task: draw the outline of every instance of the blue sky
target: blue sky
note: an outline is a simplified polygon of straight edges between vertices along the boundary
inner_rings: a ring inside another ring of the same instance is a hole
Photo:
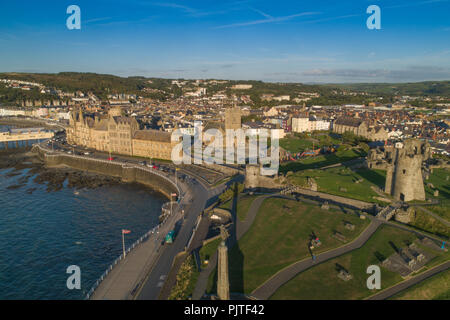
[[[152,77],[179,78],[213,78],[243,80],[249,79],[282,82],[402,82],[428,80],[450,80],[450,0],[395,0],[387,1],[365,0],[316,1],[200,0],[191,1],[175,0],[169,2],[144,0],[39,0],[0,1],[0,72],[49,72],[72,71],[105,73],[123,76],[138,75]],[[66,26],[67,7],[74,4],[81,8],[81,30],[68,30]],[[381,10],[381,30],[369,30],[366,25],[368,5],[377,4]]]

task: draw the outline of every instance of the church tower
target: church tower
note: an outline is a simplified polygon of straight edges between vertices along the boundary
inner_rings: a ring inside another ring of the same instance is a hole
[[[225,114],[225,129],[232,129],[234,130],[241,129],[241,111],[239,107],[233,106],[235,107],[226,109]]]

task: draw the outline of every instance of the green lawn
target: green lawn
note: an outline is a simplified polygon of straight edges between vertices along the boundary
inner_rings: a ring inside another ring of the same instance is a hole
[[[296,153],[301,152],[312,149],[314,147],[315,149],[320,148],[326,146],[335,145],[339,145],[343,142],[341,140],[331,136],[329,132],[316,132],[308,134],[299,134],[299,136],[293,135],[279,140],[280,147],[292,153]]]
[[[450,300],[450,270],[446,271],[438,274],[398,294],[390,299],[397,300]]]
[[[308,299],[338,300],[361,299],[369,296],[377,292],[367,288],[366,282],[369,275],[366,272],[367,267],[371,265],[380,265],[380,261],[394,253],[394,250],[389,243],[390,240],[398,247],[405,247],[405,241],[414,241],[416,238],[414,234],[389,226],[384,225],[373,235],[363,247],[354,251],[316,266],[301,273],[280,288],[271,298],[279,300]],[[381,266],[381,281],[382,289],[387,288],[403,280],[399,274],[391,272]],[[345,282],[337,277],[337,265],[344,267],[354,278]]]
[[[237,204],[237,216],[240,221],[244,221],[247,215],[249,209],[252,203],[258,196],[253,196],[247,195],[240,198]]]
[[[409,224],[418,229],[426,231],[448,239],[450,236],[450,228],[445,225],[441,222],[425,212],[421,211],[420,209],[416,209],[416,216],[414,220]]]
[[[231,199],[227,201],[218,206],[219,208],[229,210],[231,211],[232,210],[233,200],[234,199]]]
[[[347,242],[358,236],[369,223],[367,220],[362,220],[354,214],[345,214],[337,210],[323,210],[317,205],[311,205],[291,200],[271,198],[265,200],[251,228],[229,252],[229,262],[230,288],[232,292],[242,292],[249,293],[282,268],[310,255],[308,245],[312,231],[322,240],[322,246],[317,249],[316,253],[344,245],[332,236],[334,229],[347,237]],[[355,231],[346,230],[343,221],[348,221],[355,225]],[[214,278],[213,274],[209,286],[210,293],[215,287]]]
[[[444,206],[440,205],[442,206],[426,206],[425,208],[433,212],[448,221],[450,221],[450,206],[448,205]]]
[[[221,238],[218,238],[208,243],[201,248],[199,252],[201,263],[203,268],[205,265],[205,260],[210,260],[214,253],[216,252],[219,245],[221,241]]]
[[[290,171],[296,172],[302,170],[319,168],[347,161],[366,156],[365,152],[361,150],[352,148],[352,149],[343,150],[339,149],[336,153],[327,155],[321,155],[314,157],[306,158],[295,162],[291,162],[284,164],[280,166],[280,173],[286,173]]]
[[[331,168],[323,170],[317,169],[311,169],[297,172],[290,176],[289,177],[289,182],[303,187],[307,187],[307,177],[314,178],[318,186],[318,191],[369,202],[381,202],[373,198],[379,196],[377,193],[371,189],[372,185],[383,189],[385,182],[385,171],[380,170],[360,169],[354,172],[348,168],[341,166],[342,167]],[[361,181],[363,182],[357,183],[357,181]],[[343,190],[342,188],[346,189],[347,191]]]
[[[310,149],[313,147],[313,143],[311,140],[303,139],[295,137],[287,137],[289,138],[280,139],[279,143],[280,147],[290,152],[291,153],[295,153],[302,152],[306,150]],[[317,147],[317,143],[316,146],[314,147]]]
[[[450,176],[450,170],[444,168],[442,169],[434,169],[428,180],[424,180],[426,195],[427,198],[431,199],[435,199],[444,200],[449,207],[450,205],[450,179],[448,182],[446,179],[447,176]],[[434,192],[432,188],[428,187],[428,183],[431,183],[435,188],[439,190],[439,196],[434,198]]]

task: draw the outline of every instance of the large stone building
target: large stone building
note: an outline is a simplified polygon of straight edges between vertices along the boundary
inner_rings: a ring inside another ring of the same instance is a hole
[[[325,130],[325,131],[330,129],[330,122],[325,120],[319,119],[313,116],[302,116],[304,117],[292,118],[292,132],[300,132],[298,133],[306,132],[321,131]]]
[[[382,127],[373,126],[371,127],[368,126],[367,122],[359,118],[342,117],[336,120],[333,124],[333,132],[340,134],[347,132],[351,132],[356,135],[361,136],[369,140],[376,141],[384,141],[388,139],[388,132]]]
[[[173,146],[170,133],[154,130],[139,130],[139,125],[135,118],[124,116],[120,108],[117,107],[110,110],[107,115],[89,115],[82,112],[71,112],[67,134],[67,143],[79,145],[101,151],[140,157],[170,160]]]

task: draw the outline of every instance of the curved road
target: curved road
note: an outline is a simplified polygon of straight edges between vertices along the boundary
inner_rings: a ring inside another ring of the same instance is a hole
[[[191,205],[189,209],[186,213],[186,217],[180,230],[177,235],[173,244],[165,246],[164,250],[150,273],[146,278],[143,285],[137,294],[136,299],[141,300],[157,300],[159,293],[172,266],[175,257],[178,253],[183,251],[189,240],[193,229],[197,220],[198,215],[204,209],[211,193],[200,184],[196,184],[192,191],[195,200]]]

